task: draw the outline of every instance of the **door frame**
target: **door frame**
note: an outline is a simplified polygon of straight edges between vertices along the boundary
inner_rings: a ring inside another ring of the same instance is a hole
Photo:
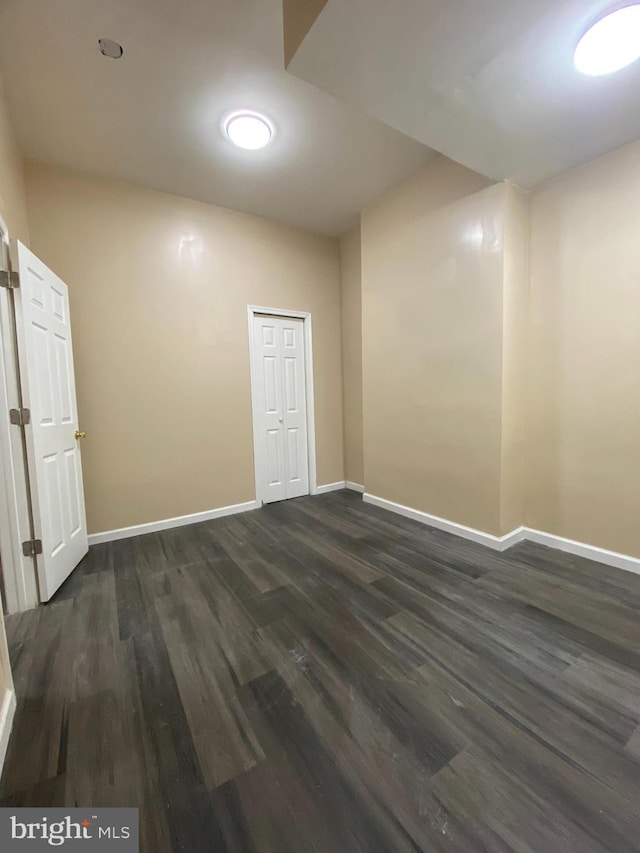
[[[312,313],[252,305],[247,305],[250,364],[250,372],[255,486],[255,499],[259,507],[262,505],[262,466],[258,452],[259,416],[255,400],[255,381],[257,361],[253,341],[253,327],[255,315],[266,315],[284,319],[299,319],[303,321],[303,331],[305,362],[305,385],[309,488],[311,496],[317,494],[316,450],[315,429],[315,405],[312,336]]]
[[[22,541],[30,538],[30,514],[24,450],[20,428],[9,424],[9,408],[19,408],[19,368],[15,346],[15,331],[12,324],[8,290],[0,289],[0,328],[2,341],[0,347],[0,440],[0,550],[7,614],[21,612],[37,606],[39,602],[35,557],[26,557],[22,551]],[[5,245],[8,269],[11,269],[11,256],[8,229],[0,216],[0,241]]]

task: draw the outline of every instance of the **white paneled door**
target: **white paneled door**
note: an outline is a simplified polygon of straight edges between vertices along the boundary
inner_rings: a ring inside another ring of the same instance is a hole
[[[19,241],[16,248],[20,285],[16,292],[16,320],[22,389],[24,405],[31,413],[30,423],[26,428],[27,451],[36,538],[42,538],[42,552],[37,558],[39,587],[41,599],[47,602],[88,551],[88,544],[79,440],[75,383],[67,286]]]
[[[253,375],[252,379],[258,492],[257,500],[267,503],[309,494],[309,478],[304,323],[301,319],[255,314],[253,318]]]

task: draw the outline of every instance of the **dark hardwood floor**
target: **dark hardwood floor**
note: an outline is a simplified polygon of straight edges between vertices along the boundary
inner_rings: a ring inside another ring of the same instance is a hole
[[[526,543],[502,555],[364,504],[354,493],[341,492],[272,505],[247,514],[94,547],[51,604],[6,620],[19,704],[1,785],[4,805],[140,806],[143,851],[231,851],[349,853],[353,851],[518,851],[587,853],[640,850],[640,577]]]

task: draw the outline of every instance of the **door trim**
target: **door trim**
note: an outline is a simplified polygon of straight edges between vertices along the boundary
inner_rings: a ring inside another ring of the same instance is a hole
[[[263,481],[257,445],[257,437],[259,433],[258,411],[255,404],[254,385],[256,362],[253,341],[253,322],[256,315],[267,315],[279,318],[302,319],[305,357],[305,379],[309,489],[311,495],[317,494],[316,449],[315,430],[314,381],[312,339],[312,313],[252,305],[247,306],[250,361],[250,372],[255,485],[255,499],[258,506],[262,505],[261,485]]]
[[[4,696],[0,708],[0,774],[2,771],[7,750],[17,704],[15,689],[12,683],[6,686]]]

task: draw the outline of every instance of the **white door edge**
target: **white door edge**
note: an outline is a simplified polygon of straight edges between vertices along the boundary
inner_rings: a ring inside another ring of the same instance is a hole
[[[0,413],[0,547],[7,613],[17,613],[36,607],[38,603],[38,591],[34,560],[22,554],[22,541],[29,538],[29,515],[23,452],[20,428],[9,424],[9,409],[18,407],[18,378],[13,347],[13,331],[11,323],[8,292],[4,291],[0,296],[0,406],[4,409]],[[0,241],[5,244],[9,255],[9,234],[4,222],[0,216]]]
[[[303,320],[303,329],[305,356],[306,407],[307,421],[308,461],[309,489],[311,495],[317,494],[316,449],[315,431],[314,380],[312,340],[312,317],[311,313],[262,306],[248,305],[247,309],[250,358],[250,369],[253,441],[255,487],[255,500],[260,507],[263,499],[257,438],[259,429],[258,412],[255,403],[255,382],[256,358],[253,341],[253,324],[255,315],[267,315],[279,318],[290,318]]]

